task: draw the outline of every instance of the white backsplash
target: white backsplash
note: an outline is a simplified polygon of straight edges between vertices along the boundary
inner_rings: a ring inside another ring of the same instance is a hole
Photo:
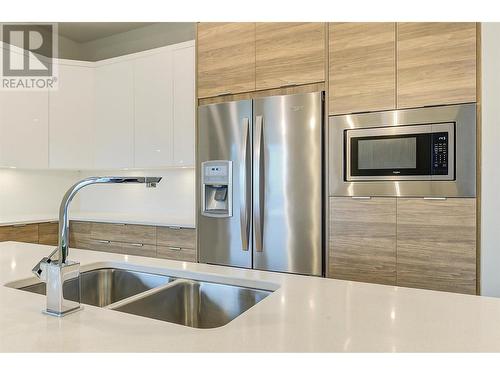
[[[116,218],[158,223],[195,225],[195,173],[193,168],[179,168],[177,169],[118,171],[67,171],[0,169],[0,221],[35,220],[38,216],[42,219],[53,217],[57,217],[62,196],[71,185],[78,180],[92,175],[159,176],[164,177],[155,189],[147,188],[143,185],[100,185],[88,186],[79,192],[71,205],[70,216],[101,219],[108,218]]]

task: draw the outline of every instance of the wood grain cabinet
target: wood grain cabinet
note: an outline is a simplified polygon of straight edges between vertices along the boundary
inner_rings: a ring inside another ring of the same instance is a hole
[[[154,257],[193,262],[197,262],[196,245],[196,230],[189,228],[109,223],[77,221],[70,221],[70,246],[76,248],[107,252],[150,257]]]
[[[397,100],[399,108],[416,107],[431,105],[476,102],[476,23],[451,23],[447,22],[429,23],[397,23]]]
[[[179,260],[196,262],[196,231],[193,229],[185,228],[163,227],[157,227],[157,256],[161,258],[165,258]]]
[[[199,98],[215,96],[225,94],[246,92],[255,90],[255,23],[199,23],[197,27],[197,61],[198,65],[197,74],[198,78],[197,83]]]
[[[396,23],[389,23],[376,22],[372,23],[329,23],[329,111],[331,115],[371,111],[396,109]]]
[[[472,198],[457,198],[442,200],[432,200],[399,198],[397,205],[397,284],[402,286],[474,294],[476,293],[476,200]]]
[[[388,198],[354,199],[349,197],[330,197],[329,277],[356,281],[395,285],[396,281],[396,198]]]
[[[38,224],[38,243],[41,244],[56,246],[58,245],[58,222],[49,222],[43,223]]]
[[[11,241],[33,243],[38,243],[38,224],[19,224],[21,225],[16,225],[0,226],[0,242],[7,241]]]
[[[255,49],[256,91],[290,85],[298,85],[325,81],[325,23],[300,23],[269,22],[271,23],[256,23],[256,34]]]

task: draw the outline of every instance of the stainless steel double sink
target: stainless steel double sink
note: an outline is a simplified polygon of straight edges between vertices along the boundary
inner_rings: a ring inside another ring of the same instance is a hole
[[[113,310],[197,328],[215,328],[225,325],[271,294],[271,290],[260,289],[173,277],[164,275],[114,268],[101,268],[81,273],[80,285],[81,303],[106,308]],[[64,294],[66,299],[75,300],[78,295],[78,283],[69,281],[64,286]],[[45,283],[35,283],[18,289],[45,295]]]

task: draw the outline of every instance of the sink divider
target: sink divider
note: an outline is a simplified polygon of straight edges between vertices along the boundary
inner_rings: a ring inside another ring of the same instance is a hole
[[[187,279],[176,279],[173,281],[159,286],[134,295],[106,306],[102,307],[106,309],[113,310],[122,306],[126,305],[130,303],[144,298],[157,293],[166,289],[168,289],[178,284],[184,283],[190,281]]]

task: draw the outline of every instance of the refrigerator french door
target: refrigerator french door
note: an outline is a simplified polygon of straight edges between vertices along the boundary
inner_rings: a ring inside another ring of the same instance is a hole
[[[199,261],[206,263],[311,275],[322,275],[323,259],[323,193],[322,173],[323,153],[322,147],[323,127],[323,92],[270,97],[200,106],[198,122],[198,192],[201,202],[198,212],[198,239]]]

